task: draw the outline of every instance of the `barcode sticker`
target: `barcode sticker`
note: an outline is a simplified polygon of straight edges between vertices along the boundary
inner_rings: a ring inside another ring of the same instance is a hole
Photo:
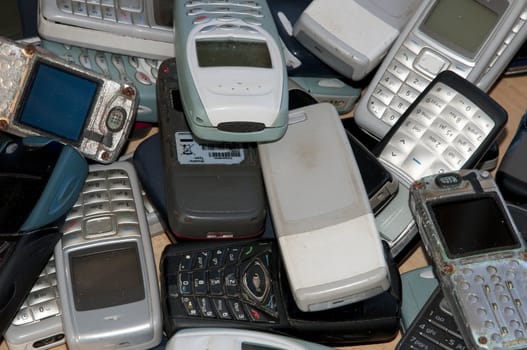
[[[177,154],[178,160],[180,164],[239,164],[244,161],[245,157],[244,150],[239,144],[230,144],[224,143],[212,144],[200,144],[196,142],[190,132],[176,132],[175,134]]]

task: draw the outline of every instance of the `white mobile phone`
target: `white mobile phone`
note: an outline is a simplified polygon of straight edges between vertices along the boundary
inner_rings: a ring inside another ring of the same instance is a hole
[[[375,226],[374,218],[355,158],[336,109],[330,103],[320,103],[290,111],[288,132],[278,141],[270,143],[259,143],[258,147],[263,174],[276,235],[295,302],[301,311],[315,311],[333,308],[374,296],[389,288],[390,281],[379,234]]]
[[[467,80],[450,71],[443,71],[433,80],[401,117],[381,142],[379,146],[380,152],[379,159],[387,168],[391,170],[402,183],[408,186],[415,180],[423,176],[474,167],[490,147],[503,128],[508,118],[506,111],[488,95]]]
[[[204,140],[245,142],[272,141],[280,138],[286,132],[288,103],[287,74],[279,37],[266,1],[262,0],[250,1],[227,0],[220,3],[196,1],[178,1],[174,2],[175,44],[175,54],[183,107],[190,127],[195,136]]]
[[[428,176],[413,183],[410,194],[410,206],[426,251],[434,266],[434,271],[456,322],[465,341],[470,349],[525,349],[527,344],[527,329],[524,321],[527,316],[526,245],[511,216],[491,174],[487,171],[469,170]]]
[[[0,107],[0,130],[20,136],[39,135],[57,139],[62,142],[72,145],[86,157],[102,163],[108,163],[116,160],[123,149],[134,122],[139,98],[134,87],[113,81],[98,73],[70,63],[36,46],[16,43],[0,37],[0,79],[5,82],[0,89],[1,102]]]
[[[173,16],[173,0],[106,0],[102,1],[54,0],[39,0],[38,29],[39,34],[42,38],[71,45],[134,56],[157,59],[161,60],[173,56],[174,49]]]
[[[475,84],[484,91],[488,91],[525,40],[527,36],[526,16],[526,0],[423,0],[421,4],[394,44],[373,78],[367,90],[359,102],[354,115],[357,123],[362,129],[379,139],[383,137],[410,105],[440,71],[451,70]]]
[[[366,77],[382,60],[406,23],[415,11],[419,4],[419,0],[313,0],[302,13],[294,25],[293,31],[295,38],[321,60],[341,74],[353,80],[360,80]]]
[[[62,310],[64,331],[69,349],[88,349],[117,347],[125,349],[143,349],[156,346],[161,341],[162,331],[160,303],[156,271],[148,226],[137,181],[131,181],[137,176],[130,162],[116,162],[109,165],[92,165],[81,196],[68,215],[63,229],[64,233],[62,240],[55,248],[56,273]]]
[[[265,332],[239,329],[225,328],[188,328],[179,331],[169,339],[165,350],[179,350],[183,349],[202,350],[304,350],[329,350],[333,348],[291,337]]]

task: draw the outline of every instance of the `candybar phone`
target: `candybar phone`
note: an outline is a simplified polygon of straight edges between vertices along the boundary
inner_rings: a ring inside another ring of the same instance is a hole
[[[63,228],[63,237],[55,248],[56,274],[66,340],[69,349],[118,347],[125,349],[143,349],[159,345],[162,335],[162,324],[156,271],[149,232],[139,188],[134,170],[130,162],[116,162],[109,165],[92,165],[79,199],[69,213]]]
[[[166,348],[168,350],[188,349],[201,350],[264,350],[277,349],[300,350],[332,350],[329,347],[311,342],[307,342],[301,339],[263,332],[237,329],[215,328],[185,329],[178,332],[168,341]]]
[[[133,56],[117,53],[109,48],[105,51],[97,50],[89,48],[69,45],[48,40],[41,40],[40,45],[49,51],[66,60],[104,75],[107,78],[125,84],[133,85],[136,89],[140,97],[137,112],[136,121],[153,123],[157,123],[156,81],[158,69],[161,61],[140,56]]]
[[[379,158],[387,168],[391,170],[402,183],[408,186],[415,180],[428,175],[475,167],[495,140],[503,128],[508,118],[506,111],[488,95],[467,80],[450,71],[443,71],[436,77],[405,112],[379,145]]]
[[[244,1],[222,1],[220,6],[215,2],[174,1],[175,53],[182,103],[189,126],[196,137],[211,141],[243,142],[272,141],[279,139],[286,132],[288,100],[287,72],[278,34],[266,0]]]
[[[54,256],[52,257],[46,266],[42,271],[21,308],[10,326],[5,333],[4,337],[8,345],[11,350],[36,349],[41,350],[55,347],[66,342],[62,321],[62,314],[60,304]],[[150,233],[152,236],[156,234],[164,233],[164,230],[160,223],[156,212],[150,203],[143,191],[142,197]],[[138,179],[134,176],[126,172],[119,172],[124,179],[128,175],[128,181],[138,183]],[[115,166],[122,163],[119,161],[124,161],[127,156],[123,156],[115,164],[113,170],[115,171]],[[93,181],[93,177],[89,177],[87,181]],[[95,169],[91,170],[96,173],[100,170]],[[46,312],[39,311],[42,307]]]
[[[112,162],[118,157],[126,142],[136,115],[138,97],[134,87],[115,82],[98,73],[67,62],[50,53],[30,44],[20,44],[0,38],[0,58],[4,63],[0,72],[0,76],[6,82],[0,90],[0,94],[4,96],[0,105],[0,128],[4,131],[20,136],[39,135],[57,139],[73,146],[88,158],[104,163]]]
[[[216,143],[200,140],[191,132],[182,106],[175,59],[168,59],[163,62],[160,68],[157,87],[158,105],[164,172],[165,194],[169,227],[176,237],[195,239],[244,238],[254,237],[262,234],[267,210],[266,206],[265,193],[257,149],[255,143]]]
[[[176,336],[182,329],[219,327],[276,333],[332,346],[341,346],[369,342],[386,341],[392,339],[398,330],[401,291],[398,271],[390,256],[387,246],[383,246],[390,272],[391,289],[376,296],[356,303],[324,311],[303,312],[297,306],[291,294],[290,286],[286,277],[277,243],[273,238],[253,240],[219,241],[197,241],[173,244],[166,246],[161,257],[161,287],[164,329],[168,337]],[[272,236],[273,232],[271,224],[265,235]]]
[[[526,16],[526,1],[496,0],[485,1],[479,0],[424,0],[401,33],[386,56],[371,82],[370,86],[361,99],[354,114],[358,125],[364,130],[379,139],[383,138],[393,125],[438,73],[445,70],[450,70],[470,81],[484,91],[489,90],[523,43],[527,35]]]
[[[0,150],[0,184],[3,189],[0,210],[0,283],[2,287],[0,291],[0,335],[5,333],[51,255],[54,247],[61,236],[60,226],[64,220],[64,216],[76,200],[86,177],[88,166],[85,160],[73,147],[40,137],[10,138],[1,133]],[[48,312],[47,308],[31,310],[34,317],[39,317]]]
[[[70,45],[90,48],[103,51],[109,51],[134,56],[162,59],[174,56],[173,8],[174,2],[165,0],[147,0],[119,1],[115,0],[95,1],[73,1],[39,0],[38,27],[39,35],[45,39],[65,43]]]
[[[410,206],[426,251],[433,263],[435,274],[443,291],[451,312],[468,347],[472,349],[491,349],[500,347],[510,349],[524,349],[527,342],[525,323],[522,321],[527,313],[525,291],[527,287],[524,276],[525,266],[525,243],[513,220],[493,179],[488,171],[462,170],[461,171],[429,176],[420,179],[412,185],[410,195]]]
[[[294,298],[299,308],[304,311],[316,311],[328,309],[369,298],[387,289],[390,283],[386,263],[383,257],[381,241],[356,161],[336,109],[330,103],[319,103],[290,111],[288,132],[279,141],[268,143],[259,143],[258,147],[266,191],[275,230]]]
[[[449,346],[446,340],[452,337],[444,337],[445,334],[456,335],[453,339],[459,347],[454,349],[463,349],[464,345],[459,340],[459,329],[453,318],[442,292],[438,286],[438,282],[433,273],[432,266],[427,266],[401,274],[401,278],[403,293],[403,300],[401,308],[401,325],[404,335],[398,345],[398,349],[407,349],[411,348],[409,344],[427,344],[428,349],[445,349],[440,346]],[[527,234],[527,209],[513,205],[506,205],[524,239]]]

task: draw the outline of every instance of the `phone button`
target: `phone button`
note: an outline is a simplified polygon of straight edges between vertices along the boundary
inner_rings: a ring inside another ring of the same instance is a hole
[[[417,69],[430,76],[435,76],[447,67],[450,63],[449,61],[436,53],[429,49],[423,49],[417,57],[414,66]]]
[[[123,127],[125,123],[126,117],[126,112],[123,108],[119,107],[115,107],[110,110],[110,111],[106,121],[106,125],[110,131],[115,132],[116,132],[120,131]]]

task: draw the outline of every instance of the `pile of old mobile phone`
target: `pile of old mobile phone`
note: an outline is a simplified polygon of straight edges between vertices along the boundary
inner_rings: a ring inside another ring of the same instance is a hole
[[[472,349],[524,349],[527,343],[526,326],[523,320],[527,312],[525,305],[527,299],[525,275],[527,268],[524,257],[526,247],[523,237],[518,229],[492,176],[487,171],[469,170],[424,177],[414,183],[411,188],[410,203],[425,249],[433,264],[436,277],[438,278],[450,311],[467,346]]]
[[[4,334],[52,254],[54,246],[60,239],[62,234],[60,228],[66,214],[76,200],[87,174],[87,163],[83,156],[72,147],[47,138],[35,137],[17,138],[1,133],[0,138],[0,179],[2,190],[2,196],[0,210],[1,221],[0,238],[0,309],[0,334]],[[34,313],[38,314],[41,310],[36,309]],[[42,314],[48,310],[42,310]]]
[[[0,56],[5,63],[0,71],[0,75],[6,83],[1,89],[2,101],[0,105],[1,117],[1,130],[20,136],[39,135],[59,140],[76,148],[87,158],[103,163],[110,163],[117,159],[125,146],[136,116],[139,98],[133,86],[119,83],[108,78],[102,74],[68,62],[33,44],[17,43],[0,37]]]
[[[159,121],[164,169],[163,175],[166,209],[170,231],[179,239],[215,239],[256,237],[262,234],[267,213],[264,188],[258,155],[255,143],[227,143],[209,142],[198,139],[190,130],[182,106],[175,58],[164,60],[159,71],[157,87]]]

